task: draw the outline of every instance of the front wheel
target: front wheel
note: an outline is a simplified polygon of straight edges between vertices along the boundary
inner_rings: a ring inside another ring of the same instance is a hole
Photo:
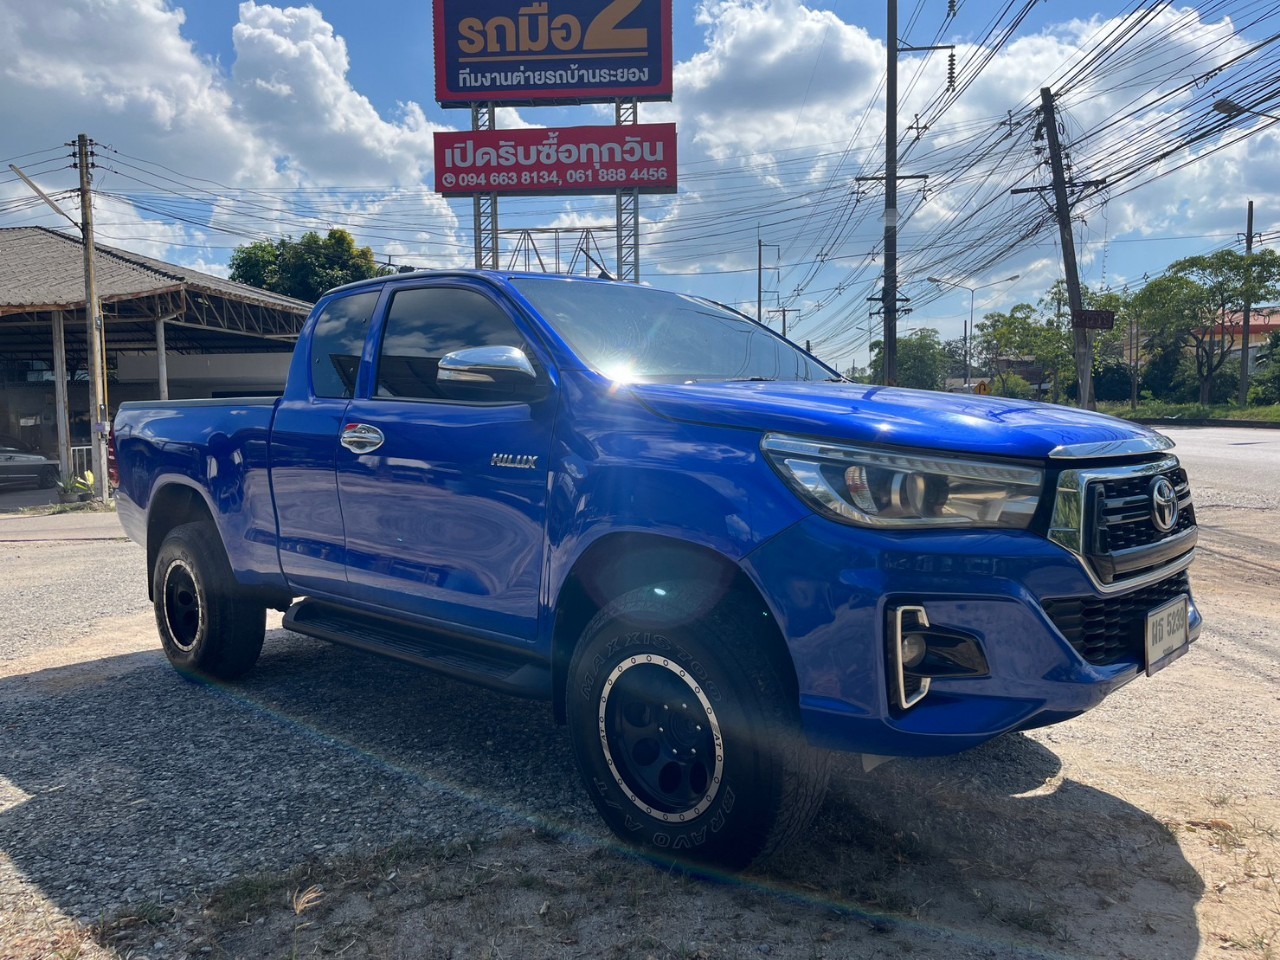
[[[265,605],[246,596],[236,582],[216,528],[208,521],[184,524],[171,530],[159,549],[153,572],[153,599],[157,625],[164,651],[174,667],[184,674],[230,680],[245,674],[258,659],[265,636]]]
[[[806,826],[822,801],[828,768],[827,757],[806,744],[799,730],[797,698],[782,682],[778,657],[769,645],[777,639],[760,631],[743,606],[726,602],[709,612],[699,609],[695,584],[665,584],[632,592],[606,607],[590,622],[571,660],[566,701],[570,734],[579,771],[601,815],[620,839],[662,858],[739,870],[783,847]]]

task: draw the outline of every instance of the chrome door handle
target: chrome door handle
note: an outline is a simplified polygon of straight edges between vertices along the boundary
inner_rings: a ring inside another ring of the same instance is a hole
[[[385,436],[378,428],[367,424],[354,423],[344,426],[340,438],[341,445],[347,449],[358,454],[369,453],[379,448],[385,442]]]

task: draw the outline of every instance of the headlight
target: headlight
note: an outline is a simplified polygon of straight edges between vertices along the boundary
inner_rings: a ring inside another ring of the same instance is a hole
[[[1042,470],[1029,467],[843,445],[767,433],[762,442],[762,450],[791,487],[818,510],[846,522],[882,528],[936,526],[1026,528],[1035,511],[1043,480]]]

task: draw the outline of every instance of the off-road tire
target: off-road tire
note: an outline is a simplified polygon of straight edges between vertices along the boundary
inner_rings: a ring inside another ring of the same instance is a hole
[[[776,636],[761,628],[759,610],[731,597],[706,611],[705,590],[692,583],[663,583],[627,593],[601,610],[587,626],[568,666],[566,708],[572,747],[580,774],[601,816],[622,840],[661,860],[739,870],[780,850],[804,830],[823,801],[829,770],[829,755],[808,745],[800,730],[797,699],[784,680],[786,665]]]
[[[261,651],[265,633],[265,605],[246,596],[234,578],[219,535],[211,522],[201,521],[174,527],[161,544],[153,571],[153,604],[163,649],[173,666],[185,675],[230,680],[243,676],[254,664]]]

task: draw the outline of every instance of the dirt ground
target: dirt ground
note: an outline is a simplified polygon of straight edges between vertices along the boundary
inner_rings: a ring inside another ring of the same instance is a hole
[[[1008,737],[958,757],[889,763],[870,772],[840,760],[827,802],[805,840],[780,859],[744,877],[691,877],[656,868],[615,848],[594,819],[545,817],[535,798],[524,821],[442,843],[404,839],[372,853],[302,857],[286,869],[234,877],[213,890],[162,905],[144,899],[87,924],[63,915],[52,892],[0,869],[0,959],[192,957],[495,958],[605,957],[704,960],[753,957],[1096,958],[1175,960],[1280,957],[1280,658],[1273,629],[1280,620],[1280,563],[1253,510],[1202,506],[1202,545],[1192,581],[1208,627],[1190,653],[1151,679],[1141,678],[1090,714],[1051,728]],[[57,665],[59,684],[98,683],[132,667],[124,655],[153,645],[145,613],[107,623],[94,643],[0,664],[0,676],[18,677]]]

